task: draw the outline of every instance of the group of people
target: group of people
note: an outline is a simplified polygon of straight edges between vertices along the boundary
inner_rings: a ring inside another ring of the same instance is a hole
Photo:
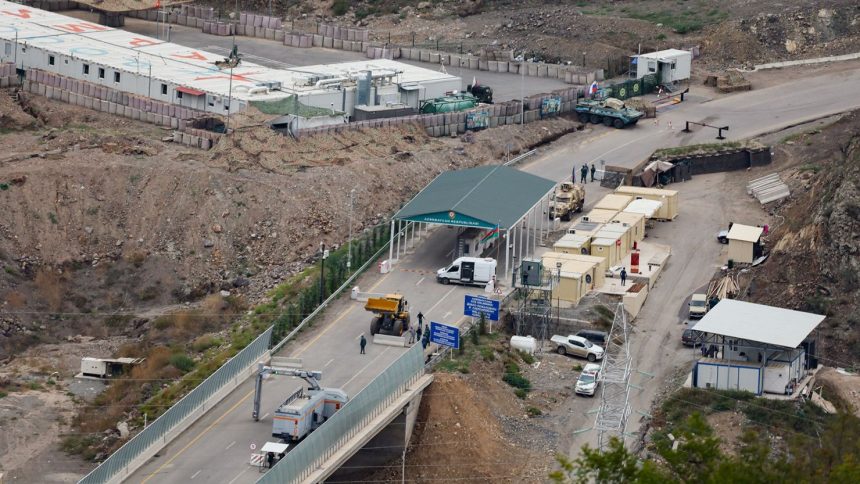
[[[417,326],[410,324],[408,329],[409,339],[408,344],[411,345],[420,342],[425,349],[429,342],[430,333],[429,328],[424,326],[424,315],[420,311],[418,314],[418,322]],[[362,334],[359,341],[360,347],[360,354],[366,354],[365,350],[367,343],[366,335]]]
[[[590,169],[587,163],[584,163],[580,169],[580,180],[583,184],[587,183],[588,175],[590,171],[591,179],[592,183],[595,181],[596,167],[594,163],[592,163]],[[575,168],[572,174],[572,180],[575,184],[576,180],[576,173]]]

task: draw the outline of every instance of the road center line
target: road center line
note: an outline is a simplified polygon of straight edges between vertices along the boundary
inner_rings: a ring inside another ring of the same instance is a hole
[[[269,413],[267,413],[263,415],[260,419],[260,420],[264,420],[265,418],[269,416]]]
[[[203,470],[199,470],[193,474],[190,478],[192,480],[196,478],[202,471]]]
[[[433,305],[427,312],[428,314],[434,309],[446,298],[457,288],[451,288],[448,292]]]
[[[324,368],[328,367],[334,360],[335,359],[330,359],[328,362],[327,361],[323,367]]]
[[[388,351],[392,347],[386,347],[380,354],[375,357],[357,372],[356,371],[355,375],[342,385],[341,384],[341,388],[344,388],[352,381],[357,377],[366,369],[378,359]]]
[[[225,449],[225,450],[229,450],[234,444],[235,446],[236,441],[232,441]]]
[[[238,480],[248,469],[246,468],[247,469],[242,470],[239,474],[230,481],[229,482],[228,484],[232,484]]]
[[[417,281],[415,285],[417,286],[421,284],[425,279],[425,277],[423,277],[418,281]]]

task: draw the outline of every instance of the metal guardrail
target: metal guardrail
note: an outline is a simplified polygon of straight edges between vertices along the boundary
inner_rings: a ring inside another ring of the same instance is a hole
[[[408,387],[424,374],[424,360],[423,349],[420,344],[416,344],[395,361],[322,425],[298,444],[270,470],[256,482],[260,484],[298,483],[306,479],[345,445],[351,439],[406,391]]]
[[[517,163],[530,156],[534,155],[537,151],[537,149],[533,149],[507,161],[507,162],[503,163],[503,166],[509,166]]]
[[[357,277],[360,275],[388,249],[390,243],[390,239],[361,266],[339,287],[315,309],[296,326],[296,327],[271,349],[273,355],[278,351],[297,334],[315,317],[323,310],[345,290],[350,287]],[[408,222],[397,234],[398,237],[406,233],[407,229],[414,223]]]
[[[228,361],[159,417],[132,438],[87,475],[79,481],[79,484],[102,484],[121,477],[126,477],[137,469],[127,469],[131,463],[154,445],[167,443],[166,436],[187,418],[202,407],[209,398],[235,378],[241,376],[244,381],[244,373],[268,350],[273,328],[269,327],[251,343]]]

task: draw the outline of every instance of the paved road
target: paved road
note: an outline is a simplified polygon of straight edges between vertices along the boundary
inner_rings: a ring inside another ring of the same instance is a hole
[[[249,379],[180,437],[168,446],[130,478],[127,482],[186,483],[190,481],[237,483],[253,482],[260,476],[248,464],[251,443],[259,447],[271,438],[272,413],[282,399],[303,384],[301,380],[285,377],[273,377],[265,380],[260,422],[254,423],[251,418],[253,386]],[[289,345],[279,356],[302,357],[305,368],[323,371],[322,385],[344,388],[350,396],[355,394],[406,350],[401,348],[369,344],[366,355],[359,355],[358,339],[362,333],[369,334],[370,314],[363,310],[363,303],[353,302],[348,297],[335,303],[326,313],[325,327],[309,332],[301,344]],[[427,235],[419,257],[406,256],[396,270],[384,276],[373,271],[359,279],[359,287],[368,292],[397,292],[406,295],[415,316],[421,310],[431,320],[455,324],[461,320],[464,295],[480,293],[482,289],[439,285],[434,278],[435,270],[447,262],[454,247],[450,229],[438,228]]]
[[[711,100],[705,94],[691,95],[688,102],[661,114],[659,126],[647,120],[632,129],[617,130],[596,126],[590,135],[579,134],[563,138],[545,149],[522,169],[557,181],[569,177],[571,166],[603,160],[612,165],[632,166],[659,147],[714,141],[714,132],[700,128],[689,135],[678,130],[686,119],[730,126],[729,139],[737,139],[773,130],[802,121],[860,106],[860,99],[843,95],[860,82],[860,71],[855,70],[795,81],[777,87]],[[246,382],[132,477],[131,482],[187,482],[191,480],[232,482],[251,482],[258,476],[247,465],[250,443],[262,444],[267,439],[271,423],[270,415],[257,424],[251,421],[250,382]],[[403,351],[389,347],[370,345],[368,355],[357,355],[357,337],[368,329],[369,317],[358,304],[347,300],[337,302],[327,313],[323,326],[306,336],[308,340],[287,347],[283,355],[304,357],[306,368],[323,370],[323,385],[341,386],[353,395]],[[454,323],[460,319],[463,295],[481,290],[435,284],[432,271],[448,261],[453,244],[453,231],[439,227],[391,273],[385,276],[367,274],[358,282],[362,289],[377,292],[399,292],[407,295],[414,312],[421,310],[431,319]],[[658,319],[664,304],[675,310],[683,301],[677,299],[702,284],[701,275],[677,280],[674,290],[665,294],[668,299],[650,297],[642,312],[649,318]],[[271,412],[281,399],[301,382],[285,378],[274,378],[266,382],[262,413]],[[288,59],[289,48],[265,46],[266,41],[244,39],[246,53],[277,59]],[[698,254],[694,250],[673,256],[672,265],[682,267],[697,263]],[[314,55],[314,62],[328,62],[319,55],[352,54],[335,51],[291,49]],[[635,397],[634,405],[644,410],[655,392],[653,388]],[[174,30],[174,39],[190,44],[202,34],[192,32],[187,39]],[[603,190],[589,185],[589,201],[594,202]],[[587,427],[593,416],[581,416],[575,428]],[[572,444],[571,453],[583,442],[594,439],[591,433]],[[205,43],[221,42],[228,46],[230,40],[205,36]],[[685,235],[673,228],[667,236],[680,237]],[[129,21],[131,29],[137,28],[134,21]]]

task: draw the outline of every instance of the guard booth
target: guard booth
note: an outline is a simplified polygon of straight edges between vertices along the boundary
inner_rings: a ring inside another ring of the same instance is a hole
[[[648,75],[656,74],[659,80],[660,84],[669,84],[680,81],[689,79],[691,74],[692,53],[689,51],[674,49],[659,51],[633,56],[637,79],[642,78]]]
[[[552,228],[546,216],[551,196],[557,184],[553,181],[501,165],[495,165],[441,173],[392,217],[389,264],[393,265],[400,259],[401,247],[406,245],[410,236],[420,235],[425,228],[431,225],[463,228],[455,240],[451,240],[453,258],[449,262],[463,255],[481,257],[480,252],[497,243],[500,259],[504,257],[505,274],[513,274],[513,269],[532,254],[537,246],[543,243]]]

